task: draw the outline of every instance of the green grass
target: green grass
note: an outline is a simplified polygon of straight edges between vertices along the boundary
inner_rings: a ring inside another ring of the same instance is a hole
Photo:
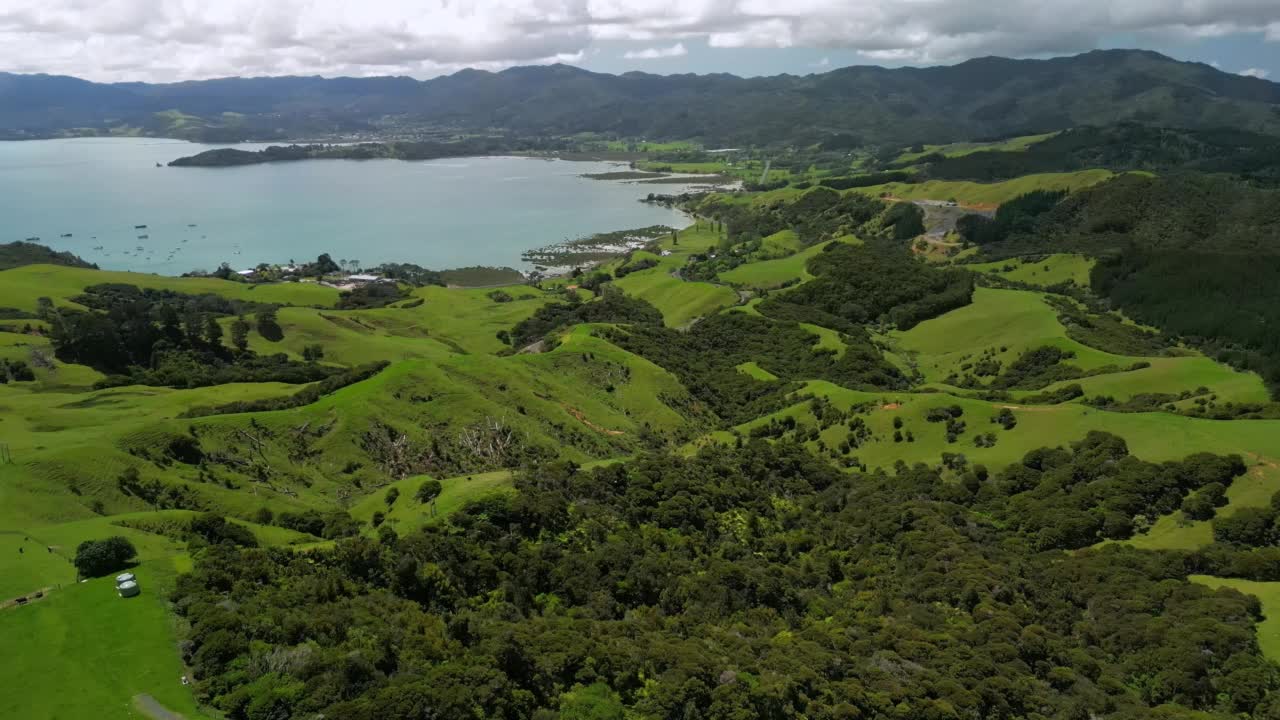
[[[11,307],[31,311],[35,309],[37,297],[48,296],[60,305],[71,304],[70,298],[80,294],[86,286],[104,283],[125,283],[144,288],[165,289],[194,294],[210,293],[238,300],[293,305],[330,307],[338,300],[338,290],[311,283],[282,283],[255,285],[212,278],[178,278],[136,273],[98,270],[47,265],[29,265],[0,272],[0,307]]]
[[[49,552],[46,544],[22,531],[0,531],[0,602],[5,601],[47,587],[74,583],[76,578],[75,567],[61,554]]]
[[[1103,182],[1114,175],[1110,171],[1097,169],[1065,173],[1046,173],[1029,175],[1002,182],[992,183],[980,183],[968,181],[953,181],[931,180],[921,183],[890,183],[854,189],[850,191],[876,196],[887,194],[902,199],[915,200],[922,199],[945,200],[954,199],[963,205],[984,206],[996,206],[1013,198],[1037,190],[1059,190],[1076,191]]]
[[[1187,519],[1179,510],[1158,519],[1149,531],[1124,542],[1140,548],[1148,549],[1195,550],[1213,542],[1212,520],[1198,521]],[[1259,460],[1241,477],[1235,479],[1229,487],[1226,496],[1229,504],[1217,510],[1217,517],[1229,516],[1241,508],[1268,506],[1271,498],[1280,488],[1280,473],[1273,460],[1246,457],[1246,460]]]
[[[380,511],[385,513],[385,523],[402,535],[422,526],[439,522],[471,501],[496,494],[513,492],[511,471],[485,472],[441,480],[442,490],[432,505],[420,503],[414,496],[428,476],[415,476],[391,484],[370,495],[349,510],[351,515],[362,522],[370,533],[377,532],[370,523],[374,513]],[[389,509],[384,500],[386,492],[392,487],[398,488],[400,496]]]
[[[822,252],[831,241],[827,241],[792,254],[785,257],[746,263],[719,275],[720,280],[738,286],[761,290],[777,288],[791,281],[806,281],[812,278],[807,269],[808,261]]]
[[[1167,393],[1176,394],[1184,390],[1192,391],[1203,386],[1217,396],[1217,402],[1262,403],[1269,401],[1269,394],[1261,377],[1254,373],[1238,371],[1203,356],[1171,357],[1142,358],[1152,367],[1133,371],[1095,376],[1051,384],[1047,389],[1053,390],[1068,384],[1080,384],[1087,396],[1103,395],[1125,400],[1142,393]],[[1014,397],[1025,396],[1034,392],[1014,392]],[[1191,400],[1175,404],[1184,408],[1191,405]],[[1138,358],[1125,358],[1126,363]]]
[[[179,682],[185,672],[179,657],[173,623],[164,598],[172,582],[172,566],[167,560],[148,561],[135,569],[143,593],[134,598],[122,599],[115,593],[113,578],[102,578],[63,587],[42,600],[23,607],[0,611],[0,632],[9,660],[0,665],[0,685],[8,690],[0,695],[0,717],[30,720],[122,720],[140,717],[131,702],[134,695],[147,692],[166,707],[192,720],[202,719],[189,688]]]
[[[990,273],[1008,280],[1044,287],[1070,282],[1079,287],[1088,288],[1090,273],[1096,261],[1083,255],[1073,254],[1054,254],[1032,263],[1016,259],[998,262],[962,265],[963,268],[977,272]],[[1006,272],[1004,267],[1012,267]]]
[[[654,305],[663,315],[665,323],[672,327],[684,327],[697,318],[710,315],[737,302],[738,296],[730,287],[704,282],[688,282],[672,274],[686,264],[689,256],[715,246],[719,237],[708,229],[688,228],[680,232],[678,244],[673,244],[669,236],[661,241],[661,247],[672,254],[658,258],[659,264],[655,267],[631,273],[613,283],[629,295],[641,298]]]
[[[1007,364],[1029,349],[1049,345],[1074,352],[1077,356],[1068,362],[1085,370],[1110,365],[1126,365],[1130,359],[1096,350],[1068,338],[1054,311],[1039,293],[977,287],[971,304],[920,324],[908,331],[891,333],[898,351],[915,357],[927,382],[942,382],[945,377],[960,370],[961,364],[989,348],[1007,348],[995,356]]]
[[[766,381],[771,381],[779,379],[776,375],[761,367],[754,361],[749,361],[736,366],[736,369],[756,379]]]
[[[1261,582],[1230,578],[1223,578],[1201,575],[1190,575],[1190,580],[1212,588],[1229,588],[1247,594],[1256,596],[1261,602],[1264,618],[1257,626],[1257,637],[1260,648],[1264,656],[1274,661],[1280,662],[1280,582]]]
[[[1280,421],[1221,422],[1161,413],[1107,413],[1076,404],[1028,408],[1014,405],[1018,425],[1008,432],[988,422],[1005,404],[961,398],[945,393],[855,392],[824,381],[813,381],[801,392],[829,398],[837,407],[846,408],[868,402],[877,407],[895,402],[901,406],[896,409],[874,409],[864,418],[873,431],[873,439],[851,453],[871,467],[891,468],[897,459],[938,465],[942,452],[963,453],[971,462],[982,463],[995,470],[1020,460],[1027,452],[1041,447],[1062,445],[1080,439],[1091,430],[1104,430],[1123,437],[1134,455],[1150,461],[1178,460],[1194,452],[1240,453],[1247,458],[1280,458]],[[929,409],[959,404],[969,429],[955,444],[946,442],[943,425],[924,421]],[[776,416],[790,415],[814,423],[806,401],[739,427],[743,432]],[[902,416],[905,430],[912,430],[916,442],[893,442],[893,417]],[[836,447],[847,435],[845,426],[834,426],[823,432],[822,438],[829,447]],[[998,440],[994,448],[978,448],[972,443],[975,434],[994,432]],[[730,439],[729,433],[716,433],[708,439],[722,441]]]
[[[836,352],[837,356],[843,355],[847,347],[841,338],[838,332],[827,328],[812,324],[802,323],[801,327],[813,334],[818,336],[818,340],[813,349],[820,350],[832,350]]]
[[[977,288],[971,304],[922,323],[908,331],[891,333],[889,339],[896,354],[917,364],[927,383],[940,384],[952,373],[963,374],[963,365],[978,358],[985,349],[996,349],[996,357],[1007,366],[1027,350],[1050,345],[1075,353],[1075,357],[1065,362],[1088,371],[1110,366],[1126,368],[1137,362],[1151,363],[1147,369],[1106,374],[1059,382],[1048,387],[1052,390],[1067,384],[1080,384],[1088,395],[1109,395],[1121,400],[1143,393],[1178,393],[1204,387],[1219,395],[1219,401],[1264,402],[1268,396],[1264,383],[1256,374],[1239,372],[1194,353],[1183,357],[1133,357],[1112,354],[1086,346],[1068,337],[1055,312],[1038,292]],[[1016,398],[1035,392],[1014,392]]]

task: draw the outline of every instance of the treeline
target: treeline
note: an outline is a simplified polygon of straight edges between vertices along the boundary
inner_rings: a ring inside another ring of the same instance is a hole
[[[843,353],[816,347],[819,337],[795,323],[742,313],[722,313],[706,318],[685,331],[674,330],[657,323],[608,332],[606,337],[619,346],[643,357],[674,374],[694,398],[728,424],[739,424],[781,408],[800,381],[825,379],[853,389],[904,389],[908,383],[897,368],[884,359],[863,328],[851,327],[840,337],[845,346]],[[782,382],[757,380],[737,368],[750,361],[778,377]]]
[[[1262,616],[1256,598],[1190,583],[1183,555],[1116,546],[1076,552],[1040,551],[1039,533],[1010,529],[951,499],[963,486],[922,465],[900,468],[895,475],[840,473],[795,444],[753,440],[738,448],[710,446],[692,457],[645,454],[630,462],[585,471],[567,462],[544,466],[517,478],[518,494],[473,502],[443,522],[401,536],[385,525],[377,538],[354,537],[306,554],[219,544],[199,552],[193,572],[179,577],[173,600],[190,627],[182,647],[200,699],[234,719],[338,717],[354,720],[429,718],[1032,718],[1189,718],[1266,717],[1280,710],[1277,674],[1260,652],[1253,624]],[[1116,449],[1089,442],[1066,461],[1088,472],[1084,485],[1106,487],[1105,467],[1089,457],[1115,459]]]
[[[813,323],[844,331],[869,323],[886,323],[905,330],[925,320],[971,303],[973,284],[972,274],[960,269],[939,269],[914,258],[908,249],[891,241],[872,240],[861,246],[835,242],[809,261],[808,269],[815,279],[789,290],[772,295],[759,305],[760,311],[772,317]]]
[[[567,296],[571,301],[545,304],[530,316],[516,325],[509,331],[500,331],[498,338],[518,349],[543,339],[556,330],[581,323],[620,323],[663,324],[662,313],[644,300],[631,297],[614,288],[605,287],[599,299],[584,303],[574,292]]]
[[[803,245],[811,245],[821,241],[853,233],[881,214],[886,206],[880,200],[855,193],[842,194],[829,188],[812,188],[793,199],[781,199],[765,204],[741,204],[726,196],[715,196],[699,204],[696,209],[699,214],[725,224],[729,245],[761,239],[788,229],[795,231]]]
[[[372,377],[390,365],[389,361],[379,361],[344,370],[324,378],[290,395],[274,398],[240,401],[214,406],[201,406],[192,408],[178,416],[184,418],[191,418],[222,414],[231,414],[280,410],[308,405],[340,389]]]
[[[211,295],[187,295],[170,291],[143,290],[128,284],[93,285],[74,299],[91,310],[83,311],[55,307],[48,298],[39,298],[37,315],[50,325],[50,335],[56,357],[63,362],[87,365],[108,375],[101,386],[133,384],[196,387],[236,382],[315,382],[340,371],[336,368],[293,361],[282,353],[263,356],[248,350],[248,334],[253,327],[266,339],[278,342],[283,336],[272,306],[242,303]],[[227,347],[219,318],[237,315],[230,327],[232,348]],[[239,313],[254,310],[256,323],[252,326]]]
[[[989,513],[1024,535],[1038,549],[1072,549],[1090,546],[1104,539],[1124,540],[1149,527],[1160,517],[1185,507],[1201,507],[1207,498],[1209,506],[1195,512],[1212,516],[1213,497],[1221,498],[1234,479],[1246,471],[1241,457],[1199,453],[1177,462],[1149,463],[1132,456],[1122,438],[1095,430],[1068,448],[1040,448],[987,480],[980,473],[965,476],[960,485],[974,494],[970,503],[980,511]]]
[[[972,244],[985,245],[1005,240],[1015,233],[1027,233],[1034,230],[1036,218],[1050,210],[1067,195],[1065,191],[1036,190],[1017,197],[1000,205],[993,217],[972,213],[961,216],[956,223],[956,231],[964,241]]]
[[[819,181],[820,186],[837,190],[874,186],[893,182],[910,183],[918,181],[921,177],[916,174],[902,171],[886,171],[853,176],[826,178]]]
[[[1137,170],[1164,173],[1172,171],[1189,171],[1232,174],[1262,187],[1277,187],[1280,183],[1280,138],[1229,128],[1192,130],[1151,127],[1131,122],[1101,127],[1080,127],[1066,130],[1019,151],[983,151],[952,157],[936,154],[913,160],[909,164],[928,163],[922,174],[935,179],[993,182],[1036,173],[1065,172],[1094,168],[1105,168],[1117,171]]]

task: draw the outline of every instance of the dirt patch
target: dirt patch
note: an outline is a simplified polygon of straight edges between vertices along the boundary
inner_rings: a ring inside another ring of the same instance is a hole
[[[133,697],[133,701],[136,708],[144,715],[155,720],[185,720],[185,716],[167,709],[154,698],[147,694],[141,694]]]
[[[1058,409],[1054,406],[1028,406],[1006,405],[1002,405],[1001,408],[1026,412],[1050,412]]]
[[[594,430],[603,434],[614,436],[624,435],[626,431],[607,429],[594,423],[587,419],[582,411],[565,404],[564,409],[585,425]]]
[[[889,403],[881,406],[880,409],[883,410],[898,410],[903,406],[899,403]]]
[[[28,605],[48,597],[49,593],[55,588],[52,587],[46,587],[19,597],[0,602],[0,610]]]

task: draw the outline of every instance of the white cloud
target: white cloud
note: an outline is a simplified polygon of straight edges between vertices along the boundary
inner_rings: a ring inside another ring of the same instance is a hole
[[[1268,70],[1257,68],[1248,68],[1237,73],[1240,75],[1262,79],[1267,78],[1270,74]]]
[[[914,63],[947,62],[987,54],[1030,55],[1088,50],[1116,35],[1205,38],[1249,31],[1280,42],[1280,3],[1273,0],[1067,0],[1048,11],[1043,0],[435,0],[202,0],[0,0],[0,70],[73,74],[100,80],[158,80],[283,73],[436,75],[468,66],[488,69],[577,58],[598,43],[612,41],[644,42],[650,49],[627,54],[636,61],[699,42],[717,48],[835,48],[855,51],[872,58]]]
[[[675,58],[687,55],[687,50],[683,43],[677,43],[669,47],[654,47],[636,51],[628,51],[623,54],[623,58],[630,59],[645,60]]]
[[[831,62],[828,57],[824,57],[814,63],[810,63],[809,67],[816,68],[826,68],[830,66]]]

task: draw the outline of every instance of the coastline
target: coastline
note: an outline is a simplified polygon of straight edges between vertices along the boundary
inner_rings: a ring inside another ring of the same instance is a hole
[[[28,169],[0,184],[11,191],[0,206],[12,223],[3,241],[33,240],[53,249],[69,251],[104,269],[173,276],[199,271],[212,273],[226,260],[236,272],[265,264],[289,265],[313,259],[322,251],[335,258],[361,258],[361,268],[399,261],[431,268],[512,267],[530,277],[537,269],[521,260],[523,254],[562,241],[583,239],[602,232],[660,224],[680,228],[690,221],[677,210],[642,204],[647,191],[626,183],[589,183],[579,175],[616,169],[612,163],[544,154],[492,154],[463,159],[413,163],[266,165],[233,175],[167,172],[155,163],[181,154],[192,145],[183,141],[127,138],[91,138],[2,146],[7,167]],[[54,212],[62,193],[83,186],[87,200],[84,211],[71,216]],[[225,210],[234,205],[247,209],[232,213]],[[109,194],[93,188],[114,188]]]

